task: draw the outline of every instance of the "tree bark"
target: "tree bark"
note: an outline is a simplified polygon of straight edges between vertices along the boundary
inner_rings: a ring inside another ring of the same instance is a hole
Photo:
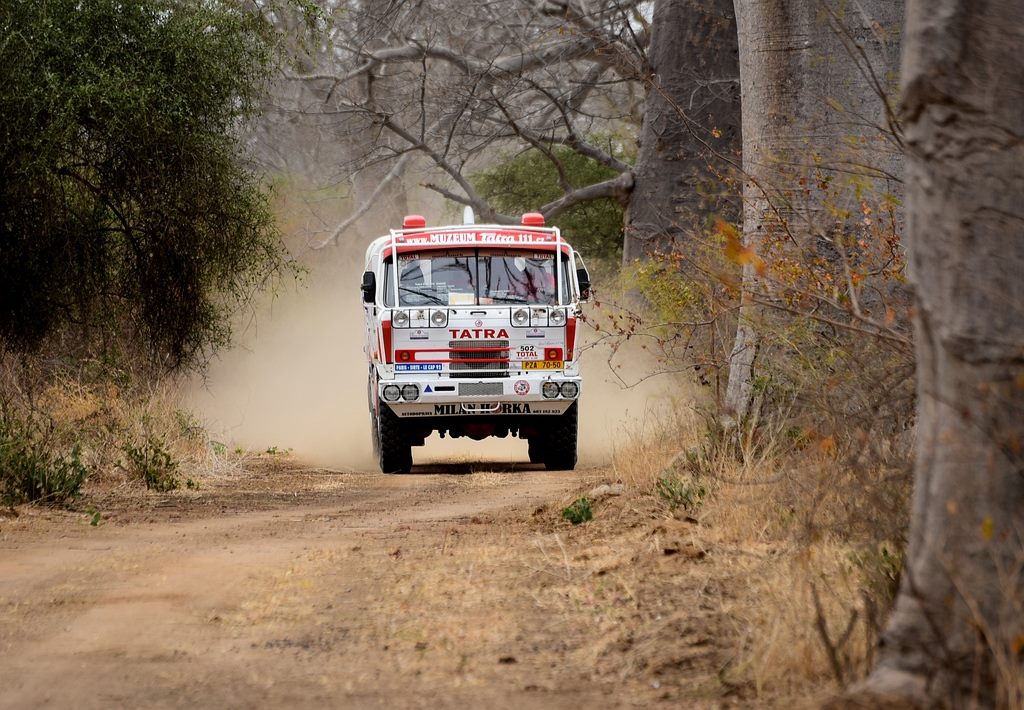
[[[705,229],[715,214],[729,219],[739,210],[733,189],[724,184],[721,176],[731,175],[730,165],[737,162],[740,114],[735,20],[731,0],[657,0],[654,11],[649,56],[650,74],[631,197],[628,205],[623,257],[624,263],[644,258],[656,251],[669,253],[691,234]]]
[[[1024,74],[1019,70],[1024,37],[1019,1],[911,0],[908,4],[906,43],[903,64],[903,108],[907,140],[907,216],[911,275],[918,295],[915,326],[918,367],[918,441],[911,529],[903,583],[882,642],[878,665],[865,684],[842,704],[864,707],[886,700],[928,706],[1020,707],[1024,699],[1024,579],[1024,314]]]
[[[779,248],[791,256],[813,254],[828,242],[828,234],[836,228],[837,212],[828,193],[818,187],[820,176],[858,181],[857,189],[866,194],[900,193],[901,160],[891,140],[886,140],[890,111],[885,97],[896,68],[902,1],[863,0],[853,9],[841,10],[846,4],[830,0],[810,3],[799,0],[736,0],[742,101],[743,209],[743,245],[762,255]],[[772,286],[751,260],[743,265],[741,302],[736,336],[729,360],[729,376],[723,408],[727,417],[739,422],[747,416],[753,392],[765,310],[753,302],[771,300]]]

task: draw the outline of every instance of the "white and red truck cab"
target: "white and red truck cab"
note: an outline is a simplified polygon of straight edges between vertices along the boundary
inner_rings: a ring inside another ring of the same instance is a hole
[[[517,436],[529,440],[529,460],[555,470],[573,469],[577,461],[578,403],[581,387],[577,343],[577,322],[590,288],[589,275],[581,259],[555,228],[546,227],[541,213],[524,213],[521,225],[475,225],[468,207],[464,224],[428,227],[422,215],[407,215],[402,226],[368,245],[361,289],[365,315],[365,351],[368,361],[368,395],[375,452],[383,472],[406,472],[412,467],[412,446],[422,446],[430,433],[481,440],[487,437]]]

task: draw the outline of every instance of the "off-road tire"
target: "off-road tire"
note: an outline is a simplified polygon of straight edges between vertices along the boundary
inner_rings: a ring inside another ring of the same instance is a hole
[[[544,448],[542,440],[539,436],[535,436],[528,439],[528,454],[530,463],[535,464],[543,463],[544,459]]]
[[[372,447],[374,459],[379,461],[380,457],[380,441],[378,419],[374,411],[371,409],[369,414],[370,418],[371,434]]]
[[[404,430],[404,426],[400,418],[384,403],[380,403],[377,424],[378,460],[382,473],[407,473],[412,468],[412,447]]]
[[[573,470],[577,462],[578,422],[578,404],[574,401],[564,413],[556,417],[552,417],[553,421],[548,428],[543,439],[542,453],[544,465],[547,470]]]
[[[367,392],[368,412],[370,421],[372,449],[374,459],[379,461],[380,455],[380,446],[378,418],[375,408],[377,406],[381,406],[376,397],[376,381],[373,367],[371,364],[367,382]]]

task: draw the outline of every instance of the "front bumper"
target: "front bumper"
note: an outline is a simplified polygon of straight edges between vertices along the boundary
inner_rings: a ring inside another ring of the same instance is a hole
[[[378,384],[378,397],[400,417],[447,416],[468,416],[494,414],[555,415],[565,412],[578,397],[582,387],[580,377],[548,372],[541,374],[523,374],[502,378],[457,379],[425,376],[417,377],[404,376],[391,380],[381,380]],[[404,397],[391,401],[385,395],[385,389],[395,385],[400,390],[408,385],[415,385],[418,394],[413,398]],[[543,392],[544,382],[557,383],[560,391],[556,397],[545,397]]]

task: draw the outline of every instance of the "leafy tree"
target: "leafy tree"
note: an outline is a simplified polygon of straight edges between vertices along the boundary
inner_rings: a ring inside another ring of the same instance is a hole
[[[0,342],[21,351],[36,348],[52,335],[71,333],[94,345],[116,333],[146,347],[161,365],[172,369],[196,363],[229,338],[229,315],[288,263],[258,179],[245,168],[239,130],[254,113],[276,56],[272,31],[261,18],[229,1],[179,2],[172,0],[26,0],[0,3],[0,59],[6,79],[0,85],[0,329]]]
[[[566,184],[572,189],[610,179],[616,174],[614,170],[565,146],[556,146],[550,150],[550,157],[537,149],[528,149],[493,168],[474,177],[474,185],[484,199],[501,212],[513,214],[534,210],[561,197]],[[551,221],[586,257],[621,259],[623,238],[623,206],[609,197],[578,203],[567,209]],[[609,151],[613,154],[622,151]]]

